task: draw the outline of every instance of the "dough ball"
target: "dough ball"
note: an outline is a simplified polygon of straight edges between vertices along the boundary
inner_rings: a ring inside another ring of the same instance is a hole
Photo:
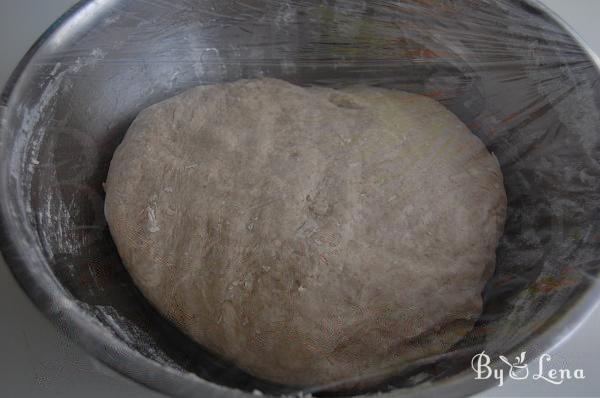
[[[444,352],[470,331],[482,308],[481,292],[495,265],[495,250],[505,222],[506,198],[498,162],[460,120],[434,100],[414,94],[377,88],[357,87],[341,90],[299,87],[276,79],[259,79],[195,88],[141,111],[114,155],[106,185],[106,214],[112,235],[126,268],[144,295],[162,314],[201,345],[231,361],[255,377],[295,386],[331,385],[343,388],[380,380],[416,360]]]

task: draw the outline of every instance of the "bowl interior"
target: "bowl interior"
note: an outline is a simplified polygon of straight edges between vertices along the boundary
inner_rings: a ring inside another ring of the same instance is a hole
[[[509,203],[506,231],[497,252],[497,268],[484,293],[485,309],[474,331],[446,355],[425,360],[373,390],[384,391],[447,379],[470,369],[470,359],[475,352],[504,353],[527,346],[531,356],[545,347],[530,338],[547,329],[585,293],[596,279],[600,249],[600,214],[595,210],[600,196],[599,134],[600,128],[600,90],[598,69],[586,51],[559,23],[528,1],[448,1],[406,0],[393,2],[333,1],[123,1],[85,1],[44,36],[20,66],[2,100],[1,193],[4,255],[27,292],[54,318],[68,323],[64,311],[76,312],[90,333],[83,343],[90,349],[107,335],[141,356],[132,360],[158,363],[155,388],[163,377],[192,377],[193,384],[204,380],[227,387],[278,394],[292,389],[258,380],[200,348],[156,313],[138,292],[122,265],[105,222],[103,184],[113,152],[139,110],[195,85],[269,76],[304,85],[344,86],[362,83],[425,94],[441,102],[461,118],[497,157],[503,170]],[[102,360],[123,371],[116,359],[96,351]],[[153,381],[133,373],[129,375],[150,385]],[[182,396],[183,390],[167,391]],[[308,390],[319,393],[319,385]]]

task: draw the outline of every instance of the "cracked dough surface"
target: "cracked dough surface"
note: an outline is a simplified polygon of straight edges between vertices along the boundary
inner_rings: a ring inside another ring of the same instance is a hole
[[[146,298],[167,318],[204,347],[230,360],[252,375],[276,382],[301,386],[336,383],[346,386],[377,380],[393,373],[413,360],[442,353],[468,333],[482,308],[481,292],[495,265],[495,250],[505,222],[506,200],[502,175],[495,158],[458,118],[431,98],[379,88],[358,87],[345,89],[303,88],[272,78],[194,88],[141,111],[113,157],[106,185],[106,216],[117,248],[129,273]]]

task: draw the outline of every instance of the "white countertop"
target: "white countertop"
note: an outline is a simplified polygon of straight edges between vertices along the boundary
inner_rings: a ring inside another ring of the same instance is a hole
[[[18,286],[0,258],[0,362],[0,397],[15,398],[35,397],[86,398],[122,397],[135,398],[157,398],[164,397],[117,375],[100,364],[67,339],[50,324],[32,304]],[[600,397],[600,309],[597,308],[580,328],[574,331],[570,339],[550,353],[564,367],[571,369],[582,368],[587,379],[566,381],[562,385],[556,386],[541,380],[509,381],[502,387],[497,387],[478,395],[478,397]],[[48,26],[76,1],[72,0],[0,0],[0,87],[4,84],[10,73],[28,48]],[[596,52],[600,55],[600,0],[542,0],[573,26]]]

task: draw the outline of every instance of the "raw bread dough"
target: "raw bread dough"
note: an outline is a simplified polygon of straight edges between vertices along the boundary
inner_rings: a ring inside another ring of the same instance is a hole
[[[195,88],[141,111],[114,155],[106,185],[106,217],[120,254],[135,283],[160,312],[200,344],[230,360],[249,373],[267,380],[298,386],[327,385],[347,387],[388,376],[411,361],[444,352],[469,332],[482,307],[481,291],[494,268],[496,247],[505,222],[506,198],[498,162],[460,120],[434,100],[423,96],[377,88],[357,87],[343,90],[299,87],[279,80],[261,79]]]

